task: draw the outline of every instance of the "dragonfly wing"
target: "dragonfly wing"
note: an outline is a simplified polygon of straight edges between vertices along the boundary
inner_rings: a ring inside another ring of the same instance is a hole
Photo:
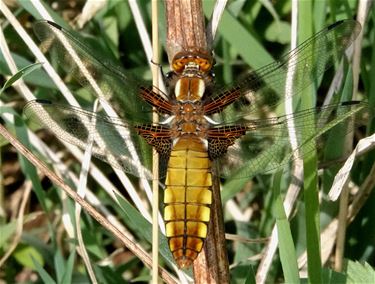
[[[150,157],[150,147],[144,145],[145,147],[138,146],[137,139],[141,139],[136,132],[135,127],[122,119],[110,117],[99,113],[95,113],[75,107],[57,104],[48,101],[37,100],[29,102],[25,107],[24,112],[25,116],[35,123],[50,130],[60,139],[77,146],[85,151],[88,142],[93,141],[93,155],[115,167],[136,176],[143,177],[151,180],[152,174],[137,157],[136,153]]]
[[[311,84],[330,67],[341,58],[347,48],[351,45],[358,35],[361,30],[360,24],[353,20],[342,20],[324,29],[276,61],[257,70],[252,72],[239,82],[231,86],[227,86],[223,91],[219,91],[217,95],[206,98],[204,105],[207,112],[212,114],[216,112],[221,112],[220,117],[216,118],[218,122],[226,122],[235,121],[246,115],[255,114],[256,110],[262,110],[266,107],[274,107],[282,102],[285,98],[298,95],[302,90]],[[293,69],[294,76],[291,84],[287,84],[288,69]],[[226,108],[230,103],[234,108]]]
[[[73,34],[52,22],[46,21],[40,21],[33,24],[34,31],[42,43],[41,49],[50,51],[57,59],[61,67],[84,87],[88,89],[92,95],[98,98],[106,99],[108,101],[114,100],[119,103],[127,118],[142,118],[145,112],[150,112],[150,106],[139,98],[140,87],[148,84],[136,78],[118,66],[112,65],[108,60],[103,58],[99,53],[85,45],[78,34]]]
[[[368,110],[368,104],[363,102],[345,102],[347,103],[334,104],[318,108],[309,109],[297,112],[292,115],[287,115],[265,119],[247,121],[237,125],[237,128],[247,128],[246,134],[236,141],[234,145],[228,148],[228,152],[219,159],[221,174],[224,177],[229,177],[233,179],[250,177],[258,174],[265,173],[278,169],[294,159],[303,157],[302,155],[310,152],[314,150],[315,146],[307,142],[314,141],[318,142],[318,147],[323,147],[327,132],[334,127],[342,127],[342,132],[334,139],[343,139],[354,128],[348,128],[349,123]],[[297,139],[299,148],[293,152],[290,147],[288,129],[291,118],[295,125],[291,130]],[[305,147],[302,152],[303,145]]]

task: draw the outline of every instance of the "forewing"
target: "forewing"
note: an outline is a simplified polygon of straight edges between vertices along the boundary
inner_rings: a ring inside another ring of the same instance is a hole
[[[350,127],[352,122],[359,116],[368,111],[368,107],[367,103],[361,102],[345,102],[347,103],[334,104],[318,108],[308,109],[303,111],[297,112],[292,115],[286,115],[267,119],[251,120],[238,124],[239,127],[248,129],[247,133],[242,138],[238,139],[234,145],[228,148],[228,152],[222,158],[218,159],[221,176],[235,179],[248,177],[277,170],[284,166],[292,160],[297,158],[301,158],[308,153],[319,147],[323,147],[329,130],[335,127],[339,127],[343,129],[335,139],[344,139],[347,134],[352,131],[355,126]],[[288,129],[296,137],[298,144],[298,150],[293,152],[290,147]],[[295,126],[290,129],[289,123],[293,119]],[[316,145],[307,142],[316,141]],[[302,147],[305,147],[302,152]]]
[[[271,109],[275,106],[280,104],[285,98],[296,96],[305,88],[311,84],[330,67],[341,58],[347,48],[351,45],[358,35],[361,29],[360,24],[353,20],[342,20],[324,29],[276,61],[257,70],[252,72],[243,79],[231,86],[225,88],[216,95],[206,98],[205,103],[206,108],[221,110],[220,116],[214,118],[219,122],[233,122],[247,115],[255,115],[257,110]],[[293,79],[289,85],[287,81],[288,68],[294,71]],[[220,109],[220,104],[223,104],[223,100],[227,100],[228,104],[224,104],[224,108]],[[234,100],[230,108],[225,107]]]
[[[89,142],[93,140],[93,147],[92,151],[94,156],[108,163],[114,167],[125,171],[133,175],[150,179],[152,176],[149,170],[145,168],[137,157],[137,153],[141,156],[150,156],[150,146],[141,147],[138,143],[140,138],[135,131],[135,126],[128,123],[122,119],[110,117],[106,115],[95,113],[75,107],[58,104],[53,103],[49,101],[36,100],[30,102],[25,106],[24,111],[25,116],[35,123],[50,130],[60,139],[77,146],[83,150],[85,150]]]
[[[139,97],[139,87],[145,86],[145,82],[135,78],[128,72],[117,66],[112,65],[108,60],[103,58],[99,53],[85,45],[78,34],[73,34],[52,22],[46,21],[39,21],[34,24],[34,31],[39,39],[42,43],[41,49],[49,51],[56,56],[61,67],[84,87],[94,96],[98,98],[103,98],[109,101],[116,100],[116,103],[120,103],[125,117],[130,118],[141,118],[150,111],[150,107]]]

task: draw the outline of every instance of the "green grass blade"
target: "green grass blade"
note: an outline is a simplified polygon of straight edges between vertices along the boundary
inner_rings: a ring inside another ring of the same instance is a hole
[[[317,161],[316,150],[308,153],[304,153],[304,200],[306,211],[305,219],[306,227],[307,255],[307,261],[309,281],[311,283],[321,283],[321,269],[320,246],[319,197],[317,173]],[[299,19],[298,23],[299,41],[303,41],[313,35],[313,16],[312,3],[309,1],[301,1],[299,4]],[[315,101],[316,101],[313,91],[313,86],[310,86],[303,91],[301,95],[301,109],[307,109],[315,106]],[[302,152],[306,151],[305,149],[315,149],[315,141],[312,140],[302,148]]]
[[[259,42],[233,15],[226,11],[225,10],[221,19],[218,31],[226,41],[230,43],[233,47],[248,65],[255,69],[259,68],[273,61],[273,57],[269,54]],[[210,16],[214,3],[215,2],[209,1],[203,1],[203,6],[206,16]],[[250,52],[249,47],[252,47]]]
[[[152,228],[150,223],[132,206],[130,204],[128,201],[121,197],[119,197],[118,202],[124,214],[124,218],[127,224],[131,226],[136,230],[139,236],[144,238],[145,240],[151,244],[152,238]],[[159,252],[169,263],[174,263],[172,255],[168,247],[166,237],[159,232]]]
[[[297,261],[296,253],[291,231],[290,225],[284,210],[283,202],[282,197],[280,193],[280,187],[282,175],[282,171],[279,171],[274,177],[274,182],[273,187],[275,199],[274,202],[274,214],[276,219],[276,223],[278,235],[279,247],[280,259],[282,267],[285,280],[285,283],[299,283],[299,277]]]
[[[23,68],[6,81],[2,88],[0,90],[0,95],[2,95],[4,91],[8,88],[18,80],[23,77],[24,77],[35,70],[41,67],[42,64],[40,63],[35,63],[33,64],[32,64]]]
[[[40,264],[38,264],[40,263],[33,258],[32,259],[37,271],[44,283],[53,284],[57,284],[56,282],[48,273]]]
[[[70,255],[68,259],[66,264],[66,268],[64,272],[63,277],[60,283],[72,283],[73,271],[75,261],[76,257],[76,255],[75,250],[73,250]]]

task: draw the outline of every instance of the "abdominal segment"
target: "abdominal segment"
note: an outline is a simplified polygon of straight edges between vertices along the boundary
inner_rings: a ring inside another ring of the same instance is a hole
[[[168,239],[170,249],[177,263],[180,268],[188,268],[196,258],[202,249],[207,233],[210,216],[210,206],[212,202],[212,189],[211,162],[208,156],[207,149],[203,141],[194,134],[187,134],[180,137],[171,152],[165,184],[166,188],[164,196],[165,209],[164,210],[164,219],[166,223],[166,235]]]

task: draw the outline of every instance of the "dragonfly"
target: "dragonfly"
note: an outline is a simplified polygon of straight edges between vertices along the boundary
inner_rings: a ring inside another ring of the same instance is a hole
[[[26,117],[51,131],[59,138],[83,149],[92,141],[94,155],[114,167],[136,176],[152,179],[149,170],[141,170],[142,164],[136,157],[135,153],[141,156],[149,151],[144,145],[155,147],[160,156],[160,178],[164,184],[164,217],[169,248],[180,269],[190,267],[204,246],[211,214],[214,166],[223,177],[249,178],[259,173],[272,171],[289,162],[296,153],[291,150],[284,150],[288,145],[288,131],[295,134],[300,148],[316,136],[324,133],[327,126],[345,123],[363,108],[365,104],[356,101],[340,102],[277,116],[276,111],[288,99],[297,99],[302,90],[314,82],[330,67],[339,61],[344,53],[357,37],[361,29],[360,24],[353,20],[342,20],[324,29],[276,61],[248,74],[235,83],[219,86],[214,79],[214,60],[212,52],[204,52],[194,48],[177,53],[171,63],[171,71],[165,76],[166,88],[165,93],[153,87],[146,87],[143,82],[130,73],[100,57],[80,40],[78,36],[49,21],[39,21],[33,27],[43,46],[57,56],[61,66],[87,90],[97,98],[111,101],[117,95],[126,101],[120,106],[124,114],[121,118],[108,116],[100,111],[93,111],[40,99],[28,102],[24,109]],[[161,118],[159,123],[152,123],[150,113],[153,107]],[[288,71],[294,68],[294,74],[289,84]],[[292,120],[295,127],[289,126]],[[271,115],[264,115],[265,111]]]

